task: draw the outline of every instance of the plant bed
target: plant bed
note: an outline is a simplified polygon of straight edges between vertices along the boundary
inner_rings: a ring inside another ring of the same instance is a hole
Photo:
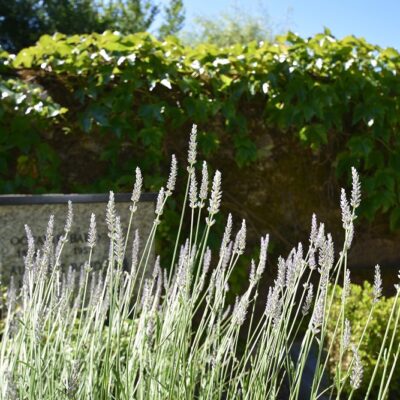
[[[400,311],[398,306],[399,286],[396,286],[396,296],[388,303],[389,315],[383,323],[387,327],[375,346],[373,367],[367,381],[364,372],[365,344],[370,335],[381,299],[382,281],[379,268],[376,269],[371,302],[360,333],[353,295],[358,292],[351,285],[347,256],[354,236],[354,221],[360,201],[360,187],[358,173],[352,168],[353,184],[350,199],[342,189],[340,204],[345,235],[343,244],[336,259],[332,237],[313,215],[308,247],[299,243],[286,258],[279,257],[276,276],[270,288],[259,283],[267,267],[268,235],[261,237],[259,256],[251,261],[247,289],[229,305],[229,279],[246,249],[246,221],[234,222],[230,214],[227,220],[219,251],[212,253],[208,247],[221,205],[221,173],[216,170],[211,180],[206,162],[197,169],[197,133],[195,125],[190,136],[187,166],[188,175],[182,212],[175,243],[170,245],[171,263],[165,266],[158,256],[154,265],[149,265],[149,256],[177,178],[177,160],[173,155],[168,182],[159,190],[153,226],[148,237],[141,237],[138,231],[123,230],[111,191],[106,211],[106,219],[110,242],[107,266],[102,272],[91,271],[91,259],[96,247],[96,221],[91,219],[88,237],[89,256],[83,270],[62,272],[60,265],[73,221],[73,206],[69,206],[64,233],[55,246],[53,242],[54,218],[50,217],[43,246],[37,250],[30,228],[26,227],[28,250],[25,259],[25,274],[22,287],[9,286],[1,312],[3,321],[0,348],[0,398],[45,399],[291,399],[303,399],[304,379],[307,370],[308,395],[311,400],[332,394],[335,398],[356,398],[385,399],[389,394],[400,349],[397,340]],[[130,211],[134,219],[142,185],[141,171],[137,169]],[[132,262],[127,272],[122,266],[127,245],[132,248]],[[264,293],[267,300],[261,313],[256,312],[256,301]],[[188,218],[188,232],[183,230],[184,218]],[[139,252],[139,241],[145,241],[144,251]]]

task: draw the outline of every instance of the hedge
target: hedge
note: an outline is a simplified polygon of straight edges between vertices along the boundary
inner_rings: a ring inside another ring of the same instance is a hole
[[[391,48],[384,49],[352,36],[338,40],[328,30],[307,40],[292,33],[277,38],[275,43],[253,43],[220,49],[210,45],[201,45],[195,48],[185,47],[173,36],[161,42],[146,33],[123,36],[115,32],[67,37],[61,34],[41,37],[37,44],[13,56],[2,50],[0,57],[0,193],[26,193],[122,190],[130,187],[134,168],[138,164],[144,171],[148,190],[156,189],[166,174],[165,154],[183,147],[192,122],[198,124],[200,133],[200,152],[205,155],[215,155],[223,148],[231,149],[236,164],[241,167],[252,164],[265,155],[266,149],[259,146],[259,140],[267,131],[275,139],[286,137],[301,144],[313,154],[322,153],[339,179],[346,180],[351,166],[358,167],[364,191],[362,214],[371,220],[378,213],[387,213],[392,230],[400,226],[399,188],[400,180],[399,100],[400,96],[399,53]],[[272,145],[266,152],[273,157],[274,149]]]

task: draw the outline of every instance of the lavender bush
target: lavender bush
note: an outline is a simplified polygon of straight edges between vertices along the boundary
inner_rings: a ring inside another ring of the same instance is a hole
[[[351,332],[352,321],[347,319],[346,309],[351,287],[347,256],[354,234],[354,221],[360,201],[360,185],[357,171],[352,169],[353,185],[350,199],[343,189],[340,202],[344,229],[344,242],[336,260],[331,236],[313,215],[308,249],[300,243],[284,258],[279,258],[276,278],[272,287],[266,288],[259,284],[267,262],[268,235],[261,238],[259,258],[251,262],[248,287],[231,308],[227,303],[230,277],[246,247],[246,222],[234,233],[232,216],[228,217],[219,252],[213,255],[208,246],[209,236],[221,206],[221,173],[217,170],[209,183],[207,163],[201,164],[201,179],[197,181],[196,127],[190,136],[185,197],[180,224],[172,250],[172,264],[166,268],[158,257],[154,265],[149,265],[151,251],[167,200],[173,194],[177,173],[177,159],[172,157],[171,170],[166,186],[159,191],[152,230],[147,238],[140,238],[140,232],[131,232],[131,225],[137,209],[142,183],[141,171],[136,169],[136,180],[132,194],[131,216],[126,233],[115,210],[113,193],[110,193],[106,216],[110,239],[108,265],[106,271],[92,271],[91,256],[96,243],[96,216],[90,218],[88,240],[89,256],[83,270],[60,271],[60,264],[73,220],[73,207],[69,204],[64,233],[57,245],[53,246],[53,216],[49,221],[44,245],[37,250],[30,229],[26,226],[28,246],[22,287],[8,287],[0,347],[0,398],[6,399],[277,399],[284,391],[290,400],[300,399],[303,374],[312,351],[316,352],[317,364],[310,389],[309,399],[353,397],[360,388],[363,378],[363,362],[359,350],[365,335],[354,341]],[[379,376],[379,393],[371,393],[371,387],[376,384],[377,374],[373,375],[363,397],[378,399],[386,398],[400,349],[393,345],[400,316],[397,291],[375,366],[384,371]],[[381,295],[381,277],[376,269],[373,304],[377,303]],[[267,299],[262,316],[255,312],[255,302],[262,291]],[[128,271],[122,266],[127,246],[132,246],[132,260]],[[339,291],[339,285],[343,287],[332,325],[332,304]],[[334,371],[329,363],[333,350],[338,355]],[[373,305],[363,331],[375,317]],[[291,349],[299,338],[301,342],[296,357]],[[189,232],[183,232],[185,218],[189,218]],[[322,382],[329,369],[331,378],[328,385]],[[239,348],[240,335],[245,336],[244,348]],[[145,242],[144,250],[139,252],[140,240]]]

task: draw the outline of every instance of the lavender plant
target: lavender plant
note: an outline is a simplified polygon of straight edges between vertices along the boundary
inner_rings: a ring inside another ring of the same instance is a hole
[[[187,171],[188,175],[182,214],[169,268],[157,257],[154,265],[150,265],[151,252],[167,201],[174,191],[177,175],[177,159],[173,156],[168,181],[158,194],[153,225],[148,238],[142,238],[139,231],[131,232],[142,185],[142,173],[137,169],[127,230],[123,229],[115,208],[114,196],[111,191],[105,214],[109,237],[109,254],[105,271],[93,271],[91,263],[92,252],[96,244],[96,215],[90,215],[88,240],[89,255],[83,269],[62,271],[59,266],[73,221],[73,207],[69,204],[64,233],[57,245],[53,246],[54,217],[50,217],[44,245],[38,249],[27,226],[28,250],[24,259],[25,273],[21,288],[10,285],[7,295],[0,347],[0,399],[7,399],[246,399],[275,399],[284,394],[291,400],[300,399],[304,371],[313,351],[318,355],[308,398],[315,400],[328,396],[339,399],[346,389],[350,399],[360,388],[363,377],[363,363],[359,350],[364,335],[357,341],[352,341],[351,322],[345,314],[351,282],[346,258],[354,235],[354,222],[361,195],[358,173],[352,168],[353,184],[350,200],[343,189],[340,201],[344,232],[344,243],[336,261],[332,237],[313,215],[308,248],[299,243],[285,258],[279,257],[275,282],[269,289],[259,285],[267,265],[268,235],[261,237],[259,259],[251,261],[248,287],[231,308],[228,303],[229,279],[246,247],[246,223],[243,219],[235,235],[232,215],[228,216],[219,251],[213,255],[207,243],[221,205],[221,173],[216,170],[210,186],[207,163],[202,162],[201,179],[197,179],[197,133],[195,125],[190,135]],[[386,398],[400,350],[393,345],[400,315],[398,304],[399,289],[396,285],[397,292],[375,368],[383,368],[377,400]],[[339,357],[327,386],[322,380],[328,374],[330,355],[339,342]],[[339,310],[332,326],[332,307],[339,285],[343,286]],[[267,300],[262,316],[255,313],[255,303],[262,291]],[[375,305],[381,294],[381,279],[379,269],[375,273]],[[122,267],[127,247],[132,248],[132,260],[128,271]],[[375,372],[364,396],[372,398],[370,389],[376,377]],[[363,332],[375,314],[373,305]],[[242,332],[246,333],[244,346],[239,346]],[[189,231],[184,233],[185,217],[189,220]],[[293,350],[296,341],[301,343],[296,355]],[[145,244],[140,252],[139,241]]]

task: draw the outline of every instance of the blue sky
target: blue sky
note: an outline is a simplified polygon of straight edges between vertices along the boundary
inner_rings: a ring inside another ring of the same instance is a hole
[[[289,29],[303,36],[309,36],[322,31],[324,26],[330,28],[333,34],[339,38],[352,34],[366,38],[369,42],[385,47],[394,47],[400,50],[400,0],[278,0],[184,0],[186,8],[187,21],[186,26],[190,28],[191,20],[197,15],[213,16],[236,5],[250,13],[264,12],[268,15],[271,22],[277,32]]]

